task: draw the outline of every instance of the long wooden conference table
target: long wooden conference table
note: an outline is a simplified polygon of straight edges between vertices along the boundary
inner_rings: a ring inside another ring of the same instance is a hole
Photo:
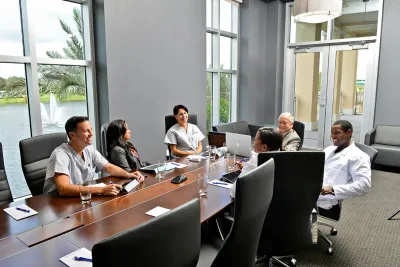
[[[91,250],[94,244],[104,239],[129,229],[152,219],[146,212],[158,206],[173,209],[193,199],[199,197],[197,180],[199,174],[207,174],[212,179],[217,179],[227,172],[224,158],[220,158],[215,161],[205,159],[198,163],[189,161],[185,156],[174,161],[188,165],[188,167],[168,171],[165,178],[160,181],[153,175],[149,175],[142,184],[128,194],[120,194],[114,197],[100,196],[92,196],[91,204],[82,204],[79,197],[60,197],[55,194],[45,194],[14,202],[0,206],[2,210],[9,207],[25,204],[37,211],[37,215],[17,221],[5,212],[0,210],[0,266],[66,266],[58,259],[80,248],[84,247]],[[210,185],[206,197],[200,198],[201,214],[201,222],[205,221],[229,205],[232,201],[228,189]],[[184,173],[188,179],[180,184],[171,184],[171,178]],[[111,177],[107,177],[98,180],[107,183],[111,181],[122,184],[127,180]]]

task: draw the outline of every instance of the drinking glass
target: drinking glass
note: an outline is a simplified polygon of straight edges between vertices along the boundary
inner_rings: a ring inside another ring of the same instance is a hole
[[[209,176],[204,174],[199,174],[198,177],[198,183],[199,195],[200,197],[205,196],[207,196],[207,192],[209,179]]]
[[[157,169],[158,173],[157,175],[158,179],[163,179],[165,178],[166,166],[167,163],[164,161],[158,161],[157,165]]]
[[[225,164],[227,165],[225,165],[228,172],[230,172],[234,171],[235,163],[235,159],[234,155],[230,154],[231,153],[226,153],[225,158],[226,159]]]
[[[79,185],[80,194],[81,200],[83,204],[90,203],[91,201],[91,186],[93,183],[93,181],[90,181],[80,184]]]
[[[210,146],[209,154],[210,160],[215,160],[216,158],[217,150],[216,146],[212,145],[213,146]]]

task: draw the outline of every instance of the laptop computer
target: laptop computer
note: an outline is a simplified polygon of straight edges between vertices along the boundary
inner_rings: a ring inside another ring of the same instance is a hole
[[[250,157],[251,155],[251,147],[252,149],[251,142],[251,136],[249,135],[245,135],[233,133],[228,133],[227,131],[226,136],[226,140],[227,150],[229,153],[245,157]]]

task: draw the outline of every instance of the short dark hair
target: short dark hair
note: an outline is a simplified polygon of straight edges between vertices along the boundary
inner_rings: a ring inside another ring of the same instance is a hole
[[[184,109],[188,114],[188,110],[186,106],[179,104],[181,105],[176,105],[173,109],[173,113],[176,117],[177,113],[178,115],[179,109]]]
[[[347,132],[348,132],[350,129],[353,134],[353,127],[351,123],[349,121],[345,120],[339,120],[335,122],[334,121],[333,125],[340,125],[346,133]]]
[[[281,149],[282,147],[283,137],[281,133],[276,129],[263,127],[258,130],[260,139],[262,143],[263,144],[267,145],[270,151],[276,151]]]
[[[70,132],[75,132],[78,124],[89,120],[88,117],[84,116],[73,116],[67,120],[65,124],[65,128],[68,138],[71,139],[69,135]]]

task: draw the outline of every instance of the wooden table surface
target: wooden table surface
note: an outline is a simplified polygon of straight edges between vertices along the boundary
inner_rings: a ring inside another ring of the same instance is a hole
[[[153,218],[144,214],[148,211],[157,206],[173,209],[198,196],[198,187],[197,183],[198,175],[208,174],[213,179],[218,179],[226,172],[224,158],[216,160],[210,167],[209,160],[203,160],[198,163],[189,162],[185,157],[175,161],[189,165],[185,168],[172,170],[166,173],[166,178],[160,181],[150,174],[140,186],[128,194],[112,197],[96,196],[92,197],[92,203],[88,205],[82,205],[79,197],[72,198],[66,198],[48,194],[34,197],[6,205],[2,205],[1,208],[18,205],[24,203],[40,213],[36,216],[17,221],[4,212],[0,214],[0,262],[0,266],[24,266],[30,259],[35,259],[40,255],[48,259],[52,259],[52,264],[47,266],[58,266],[59,262],[55,263],[59,258],[81,247],[91,250],[94,244],[106,238],[138,225]],[[202,222],[213,216],[232,202],[227,189],[209,185],[207,197],[201,197],[201,218]],[[178,185],[173,184],[169,181],[178,174],[184,174],[188,177],[187,181]],[[110,180],[119,181],[115,178],[108,177],[102,179],[103,183]],[[46,265],[36,265],[27,264],[31,266],[44,266]]]

